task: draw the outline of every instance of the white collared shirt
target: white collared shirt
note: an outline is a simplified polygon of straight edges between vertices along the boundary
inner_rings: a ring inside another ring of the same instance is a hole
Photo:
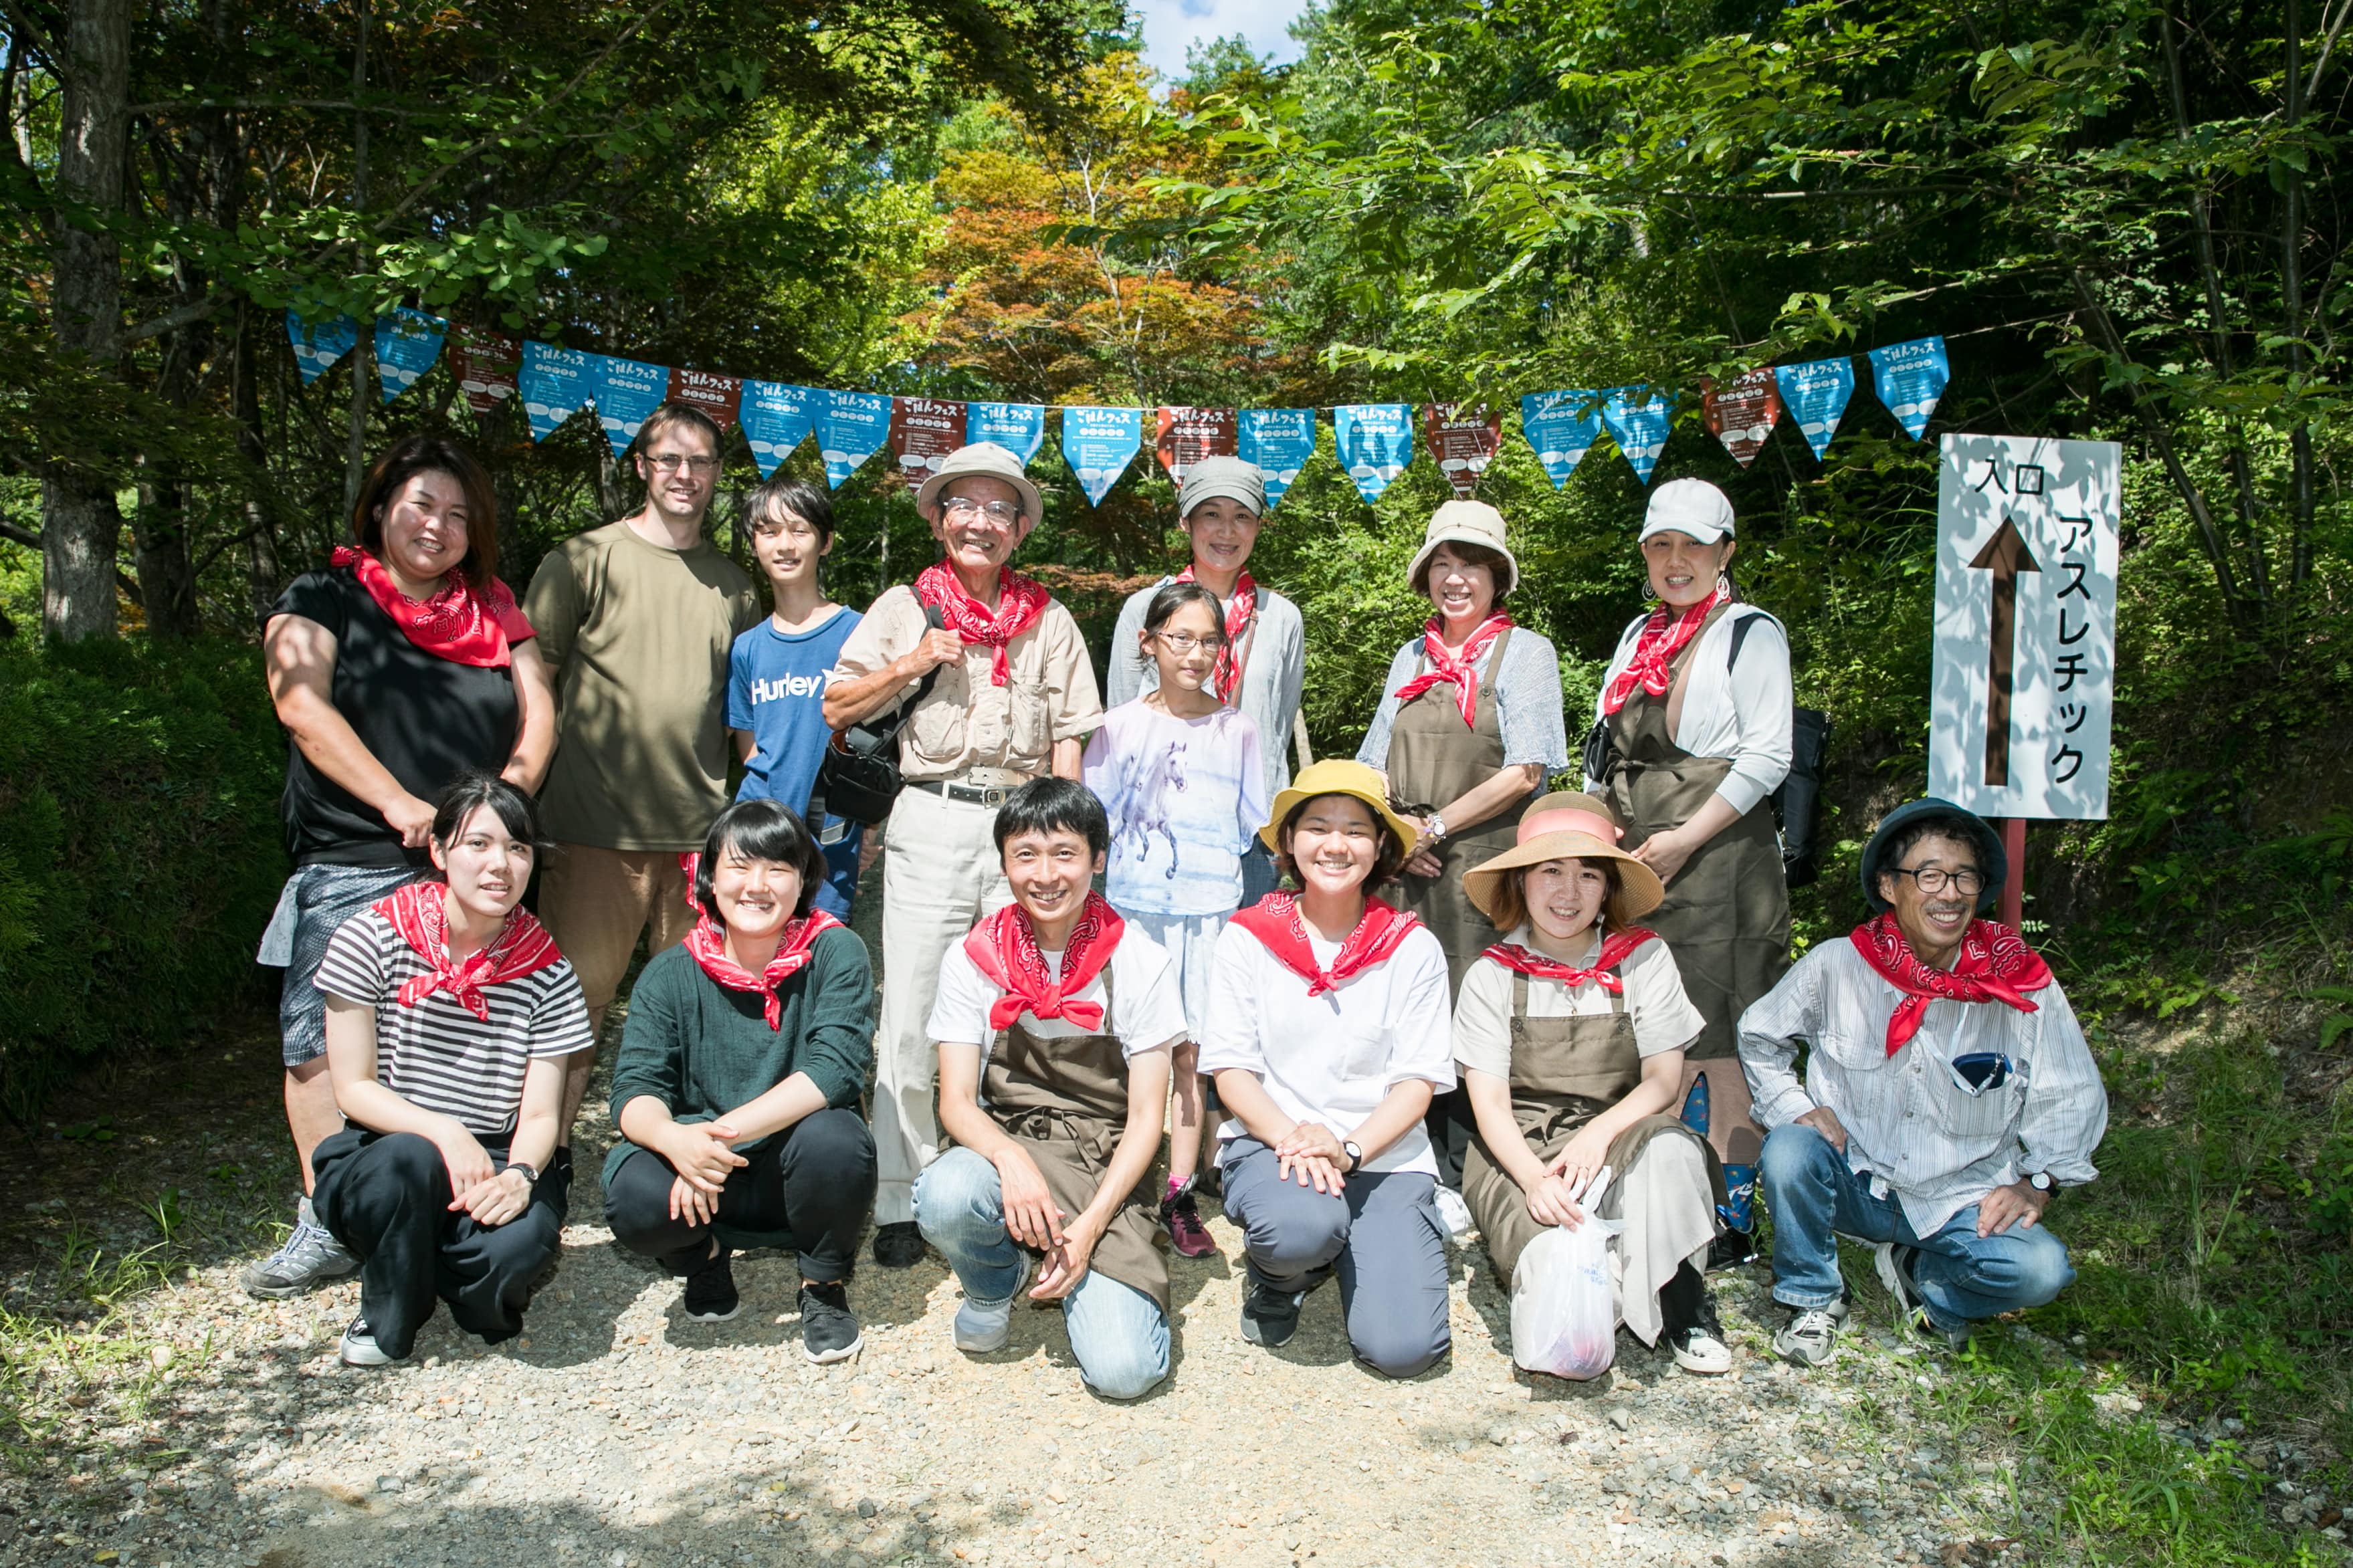
[[[1693,755],[1732,760],[1733,768],[1715,792],[1743,816],[1778,788],[1790,769],[1793,742],[1793,688],[1788,637],[1777,619],[1751,605],[1736,605],[1701,635],[1694,649],[1673,743]],[[1631,660],[1648,615],[1630,623],[1600,681],[1601,694]],[[1743,640],[1736,666],[1729,663],[1734,628],[1741,619],[1757,618]],[[1604,717],[1597,700],[1596,719]],[[1589,790],[1601,781],[1587,780]]]

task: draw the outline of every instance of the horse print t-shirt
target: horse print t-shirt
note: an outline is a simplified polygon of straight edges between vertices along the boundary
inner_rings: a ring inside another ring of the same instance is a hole
[[[1227,914],[1239,907],[1242,888],[1240,857],[1266,819],[1269,806],[1260,739],[1254,722],[1239,710],[1225,707],[1204,718],[1186,721],[1157,710],[1140,699],[1111,710],[1085,749],[1083,780],[1105,805],[1113,833],[1106,868],[1106,896],[1117,910],[1143,914],[1189,917]]]

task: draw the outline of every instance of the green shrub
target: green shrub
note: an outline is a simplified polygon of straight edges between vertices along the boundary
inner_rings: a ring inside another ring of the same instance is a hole
[[[99,1053],[174,1042],[228,1005],[266,996],[271,975],[252,959],[288,868],[277,816],[284,749],[250,644],[218,641],[152,652],[144,644],[0,649],[0,1111],[26,1118],[57,1082]]]

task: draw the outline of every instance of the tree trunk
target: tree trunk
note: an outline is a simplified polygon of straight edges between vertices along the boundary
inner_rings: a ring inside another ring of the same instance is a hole
[[[241,510],[245,523],[248,603],[257,624],[265,616],[281,591],[280,571],[271,515],[266,498],[269,481],[258,384],[252,309],[249,302],[240,303],[233,370],[232,404],[238,449],[249,465]]]
[[[2286,170],[2282,226],[2282,296],[2290,394],[2299,398],[2306,392],[2306,321],[2301,260],[2304,234],[2304,176],[2291,166]],[[2290,431],[2290,497],[2293,537],[2290,569],[2291,586],[2300,588],[2309,580],[2312,568],[2311,535],[2315,512],[2314,464],[2309,423],[2300,420]],[[2287,0],[2285,10],[2284,64],[2284,125],[2291,137],[2299,130],[2305,110],[2305,86],[2301,51],[2302,9],[2300,0]]]
[[[60,352],[110,367],[121,352],[121,271],[118,243],[111,234],[77,225],[65,208],[84,207],[103,226],[122,211],[127,163],[130,0],[73,0],[67,13],[64,51],[71,64],[63,96],[56,179],[61,209],[55,228],[52,300],[55,331]],[[68,642],[116,635],[116,565],[121,521],[111,484],[71,470],[53,469],[44,479],[44,625],[49,635]]]
[[[137,574],[149,636],[168,640],[185,640],[196,637],[201,627],[187,534],[187,493],[185,486],[175,481],[152,480],[141,482],[133,532]]]

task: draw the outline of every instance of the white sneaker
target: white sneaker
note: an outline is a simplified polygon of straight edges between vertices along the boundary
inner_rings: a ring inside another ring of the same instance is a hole
[[[339,1358],[343,1364],[357,1367],[375,1368],[395,1364],[397,1359],[379,1347],[364,1318],[355,1317],[343,1331],[339,1347]]]
[[[1733,1363],[1730,1350],[1713,1330],[1705,1326],[1695,1326],[1670,1337],[1670,1346],[1675,1363],[1687,1373],[1697,1374],[1722,1374],[1729,1372]]]
[[[992,1303],[976,1302],[968,1298],[959,1308],[954,1319],[954,1341],[958,1350],[970,1354],[986,1354],[1001,1349],[1009,1338],[1009,1327],[1014,1303],[1029,1282],[1035,1264],[1025,1249],[1021,1256],[1021,1272],[1013,1289],[1003,1300]]]
[[[1440,1185],[1436,1190],[1436,1203],[1442,1222],[1454,1246],[1467,1248],[1477,1233],[1476,1223],[1463,1197],[1452,1189]]]

